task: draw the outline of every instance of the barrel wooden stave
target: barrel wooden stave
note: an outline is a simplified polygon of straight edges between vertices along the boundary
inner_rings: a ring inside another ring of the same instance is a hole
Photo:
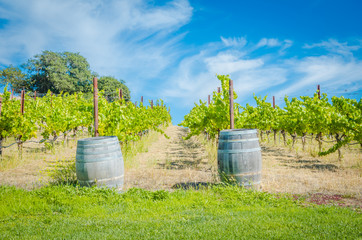
[[[97,137],[78,140],[76,160],[76,172],[79,184],[82,186],[91,186],[95,185],[100,186],[104,186],[112,188],[122,189],[124,182],[124,165],[120,145],[117,137],[113,136],[109,137]]]
[[[261,182],[261,169],[262,165],[261,160],[261,151],[257,134],[256,129],[234,129],[232,130],[225,130],[220,132],[218,151],[218,163],[219,171],[224,179],[225,176],[234,178],[238,185],[244,186],[259,185]]]

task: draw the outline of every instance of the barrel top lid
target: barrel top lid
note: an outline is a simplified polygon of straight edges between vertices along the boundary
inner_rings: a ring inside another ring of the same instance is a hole
[[[90,143],[95,144],[104,142],[113,141],[118,141],[118,137],[116,136],[104,136],[100,137],[96,137],[86,138],[78,140],[78,143],[85,144],[92,144]]]
[[[226,129],[221,131],[220,130],[220,134],[228,135],[239,134],[248,134],[257,133],[257,130],[255,129]]]

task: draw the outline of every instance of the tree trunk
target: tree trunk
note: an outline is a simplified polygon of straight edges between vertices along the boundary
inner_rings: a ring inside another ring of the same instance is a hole
[[[274,144],[277,145],[276,139],[277,131],[278,130],[273,130],[274,138]]]
[[[0,137],[0,156],[2,156],[2,145],[3,137]]]
[[[53,131],[53,140],[51,141],[53,148],[54,146],[54,144],[58,136],[57,137],[56,131]]]
[[[322,152],[322,133],[321,132],[316,135],[316,140],[318,141],[319,149],[319,153]]]
[[[337,149],[338,153],[338,160],[341,161],[342,157],[341,147],[340,147]],[[342,137],[339,137],[339,136],[338,132],[335,136],[335,140],[336,139],[338,145],[341,141]]]
[[[218,129],[218,131],[216,139],[216,145],[218,148],[219,139],[220,133],[220,129]]]
[[[292,138],[292,149],[294,149],[294,147],[296,140],[296,133],[292,134],[290,134]]]
[[[64,141],[63,145],[65,146],[69,145],[67,144],[68,142],[68,136],[66,132],[64,134]]]
[[[284,130],[281,131],[283,137],[284,145],[285,147],[287,145],[286,140],[286,134]]]
[[[263,132],[264,131],[260,130],[260,134],[261,142],[263,141]]]
[[[302,148],[304,152],[305,150],[305,146],[306,140],[305,136],[306,138],[306,133],[303,133],[302,140]]]
[[[18,153],[21,158],[22,158],[23,143],[21,140],[21,136],[22,137],[21,135],[17,140],[16,138],[18,147]]]
[[[79,127],[75,127],[73,130],[73,136],[74,138],[77,134],[77,128]]]

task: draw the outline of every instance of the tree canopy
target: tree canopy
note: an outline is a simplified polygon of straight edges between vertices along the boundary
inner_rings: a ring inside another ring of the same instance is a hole
[[[105,97],[106,96],[110,98],[116,98],[118,95],[117,89],[122,89],[123,99],[126,99],[124,100],[129,101],[130,99],[130,92],[127,86],[125,85],[123,80],[118,81],[118,80],[113,77],[109,76],[102,76],[104,77],[100,77],[98,81],[98,86],[99,90],[104,90]]]
[[[11,65],[8,67],[0,70],[0,83],[5,84],[10,84],[12,89],[16,92],[20,92],[23,88],[27,91],[36,91],[39,93],[47,93],[49,90],[54,93],[67,92],[69,93],[80,92],[88,93],[92,91],[92,79],[98,74],[91,71],[90,66],[86,58],[77,53],[67,52],[61,52],[43,51],[42,53],[36,55],[20,67],[15,67]],[[123,80],[119,81],[112,76],[99,77],[99,89],[104,90],[106,95],[110,97],[114,97],[117,96],[117,89],[122,89],[124,98],[126,101],[130,101],[130,91]]]
[[[92,75],[89,64],[85,58],[78,53],[65,52],[59,53],[48,51],[43,51],[43,53],[36,55],[25,64],[22,66],[27,70],[31,85],[29,90],[36,90],[39,92],[45,93],[49,90],[55,93],[59,93],[62,91],[70,93],[79,92],[87,92],[91,91],[91,83]]]
[[[27,80],[26,78],[26,74],[25,74],[18,68],[11,65],[10,66],[0,71],[0,83],[5,84],[10,84],[12,88],[15,92],[20,92],[22,88],[29,88],[30,84]]]

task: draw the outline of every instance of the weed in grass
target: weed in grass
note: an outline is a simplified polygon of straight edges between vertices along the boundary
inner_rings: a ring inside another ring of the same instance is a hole
[[[46,175],[49,179],[49,184],[54,185],[63,185],[61,184],[70,185],[75,185],[78,183],[76,175],[75,158],[70,158],[72,159],[61,159],[51,162],[49,166],[45,169],[42,171],[42,175]]]

